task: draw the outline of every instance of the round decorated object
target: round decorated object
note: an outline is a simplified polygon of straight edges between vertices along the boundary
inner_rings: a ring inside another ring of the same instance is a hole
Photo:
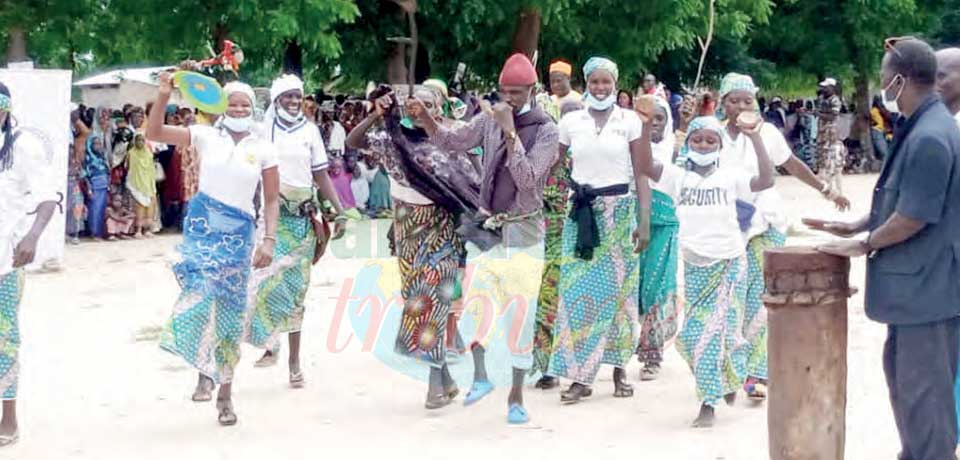
[[[221,86],[215,79],[199,73],[187,71],[179,71],[174,74],[173,79],[180,92],[181,96],[188,102],[197,107],[200,111],[212,114],[221,114],[225,112],[228,104],[228,99]]]

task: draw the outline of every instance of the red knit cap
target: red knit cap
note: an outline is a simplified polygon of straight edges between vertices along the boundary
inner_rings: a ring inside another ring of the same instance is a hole
[[[528,57],[521,53],[516,53],[509,57],[504,65],[499,78],[499,84],[502,86],[531,86],[537,83],[538,77],[535,69],[532,63]]]

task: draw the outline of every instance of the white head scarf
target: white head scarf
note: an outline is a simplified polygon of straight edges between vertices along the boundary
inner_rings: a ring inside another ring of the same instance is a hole
[[[270,90],[270,103],[264,115],[263,124],[263,129],[271,129],[277,116],[277,111],[283,109],[277,107],[277,99],[284,93],[294,90],[304,91],[304,83],[300,78],[292,74],[285,74],[273,81]],[[302,107],[300,117],[303,117]]]
[[[252,106],[256,106],[256,96],[252,88],[246,84],[238,81],[234,81],[226,84],[223,89],[227,96],[228,97],[237,93],[242,94],[248,97]]]
[[[666,114],[666,122],[664,128],[663,138],[661,142],[652,144],[654,158],[664,164],[669,164],[673,162],[673,155],[675,147],[675,134],[673,128],[672,110],[668,102],[664,99],[660,97],[654,97],[657,107],[662,108]]]

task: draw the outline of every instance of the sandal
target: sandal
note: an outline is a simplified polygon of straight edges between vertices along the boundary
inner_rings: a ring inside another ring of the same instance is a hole
[[[529,416],[527,412],[524,407],[518,404],[514,403],[509,406],[507,419],[508,423],[513,425],[520,424],[525,424],[529,422]]]
[[[634,396],[634,389],[631,385],[621,381],[621,382],[615,384],[615,390],[613,396],[617,398],[625,398]]]
[[[488,381],[475,381],[468,392],[463,403],[465,407],[472,405],[491,393],[495,389],[492,383]]]
[[[765,380],[753,378],[748,378],[744,386],[744,390],[747,394],[750,400],[756,402],[762,402],[766,400],[767,396],[767,386]]]
[[[9,435],[0,435],[0,447],[8,446],[15,444],[19,441],[19,429],[13,433]]]
[[[578,402],[583,398],[592,396],[592,388],[583,384],[573,383],[568,389],[561,392],[561,402],[567,404],[573,404]]]
[[[232,426],[236,424],[238,420],[237,416],[233,410],[232,401],[230,400],[222,400],[218,399],[216,405],[219,412],[218,417],[218,421],[221,426]]]
[[[215,388],[215,385],[212,380],[204,379],[203,382],[199,383],[193,394],[191,398],[193,402],[207,402],[212,400],[212,392]]]
[[[258,368],[262,368],[271,367],[277,364],[278,359],[276,353],[271,353],[269,354],[265,354],[259,359],[254,363],[254,367]]]
[[[428,395],[427,399],[424,405],[426,409],[430,410],[434,410],[442,408],[452,403],[454,401],[446,394],[439,394],[437,395]]]
[[[289,376],[289,382],[291,387],[297,389],[305,387],[305,380],[304,375],[302,371],[296,372],[291,372]]]
[[[544,390],[549,390],[555,388],[559,386],[559,379],[555,377],[547,376],[543,376],[536,382],[535,387],[536,388]]]
[[[658,379],[661,369],[659,364],[655,363],[646,363],[641,370],[640,375],[640,381],[653,381]]]

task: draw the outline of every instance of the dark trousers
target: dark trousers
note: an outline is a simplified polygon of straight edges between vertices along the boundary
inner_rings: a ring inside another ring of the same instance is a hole
[[[919,325],[889,325],[883,356],[884,368],[894,415],[902,444],[901,460],[954,460],[957,443],[958,422],[954,403],[954,384],[960,356],[960,317],[947,320]]]

